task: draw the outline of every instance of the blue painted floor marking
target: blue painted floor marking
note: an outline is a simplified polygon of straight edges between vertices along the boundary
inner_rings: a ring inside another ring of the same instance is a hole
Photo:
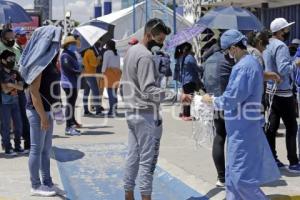
[[[55,158],[57,161],[60,174],[63,185],[69,200],[124,200],[123,181],[123,169],[126,153],[126,145],[117,143],[115,144],[103,144],[81,145],[71,145],[60,147],[54,147],[53,150]],[[205,197],[189,187],[182,182],[165,171],[158,166],[155,172],[153,187],[153,200],[206,200],[209,199]],[[137,179],[136,196],[136,200],[140,199]]]

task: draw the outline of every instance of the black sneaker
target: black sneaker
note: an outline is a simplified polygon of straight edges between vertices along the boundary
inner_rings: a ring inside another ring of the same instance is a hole
[[[277,158],[276,163],[278,168],[284,168],[285,166],[285,164],[284,164],[279,160]]]
[[[17,155],[17,153],[12,149],[8,150],[6,150],[5,153],[5,155],[12,157],[18,156]]]
[[[88,111],[86,112],[85,110],[84,115],[86,117],[93,116],[93,113],[92,113]]]
[[[27,150],[29,149],[25,150],[22,148],[16,148],[14,151],[18,154],[29,154],[29,150]]]

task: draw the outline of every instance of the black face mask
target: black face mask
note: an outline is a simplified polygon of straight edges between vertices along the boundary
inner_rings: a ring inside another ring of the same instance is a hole
[[[12,70],[14,68],[15,64],[15,62],[13,61],[8,62],[7,60],[6,64],[3,65],[8,69]]]
[[[224,53],[224,57],[229,64],[229,65],[233,66],[235,63],[234,59],[229,56],[229,53]]]
[[[158,47],[160,50],[163,46],[163,44],[158,43],[154,40],[152,40],[148,42],[147,46],[148,50],[152,51],[153,46],[154,47]]]
[[[297,51],[297,47],[293,46],[291,46],[290,45],[289,50],[291,57],[294,57]]]
[[[283,40],[286,41],[290,38],[290,32],[283,32],[285,33],[281,36],[285,39]]]
[[[6,45],[5,46],[9,47],[13,47],[15,43],[15,40],[7,40],[9,41],[5,40],[2,42]]]

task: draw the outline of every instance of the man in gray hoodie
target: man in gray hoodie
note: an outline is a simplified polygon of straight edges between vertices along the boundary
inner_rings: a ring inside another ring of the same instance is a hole
[[[177,95],[161,88],[158,80],[160,75],[155,62],[152,52],[153,49],[162,48],[166,36],[170,34],[171,30],[166,26],[162,20],[156,18],[150,20],[146,23],[144,37],[142,41],[129,49],[124,60],[124,65],[121,83],[121,93],[125,103],[130,108],[127,112],[126,118],[129,130],[128,141],[128,153],[125,168],[124,178],[125,200],[134,200],[134,190],[136,177],[139,173],[139,185],[142,197],[142,200],[151,200],[153,175],[156,165],[158,157],[161,137],[162,133],[162,119],[160,113],[160,103],[164,101],[177,100]],[[181,98],[182,101],[191,101],[191,95],[183,95]]]

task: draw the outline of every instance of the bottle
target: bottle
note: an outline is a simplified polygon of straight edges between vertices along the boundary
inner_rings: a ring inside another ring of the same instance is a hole
[[[52,105],[52,112],[53,116],[52,116],[54,120],[55,120],[57,125],[61,125],[65,122],[65,118],[64,116],[62,107],[60,103],[59,103]]]

